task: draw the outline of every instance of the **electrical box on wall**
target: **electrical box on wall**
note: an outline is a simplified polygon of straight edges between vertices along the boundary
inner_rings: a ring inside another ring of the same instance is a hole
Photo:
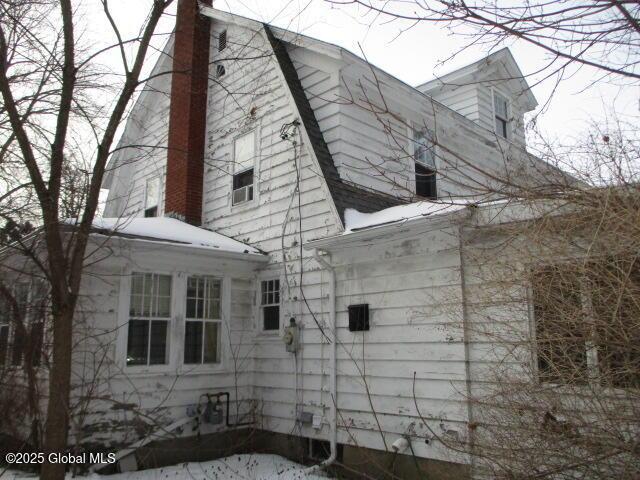
[[[294,318],[291,318],[289,326],[285,327],[284,334],[282,339],[285,344],[286,351],[293,353],[297,352],[298,348],[298,344],[299,330]]]
[[[359,304],[357,305],[348,305],[349,325],[349,331],[369,331],[369,308],[368,304]]]

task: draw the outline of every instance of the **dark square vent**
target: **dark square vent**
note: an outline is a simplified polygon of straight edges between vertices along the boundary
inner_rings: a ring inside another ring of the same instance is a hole
[[[369,308],[368,304],[359,304],[357,305],[352,305],[348,306],[349,320],[349,330],[353,332],[354,331],[369,331]]]

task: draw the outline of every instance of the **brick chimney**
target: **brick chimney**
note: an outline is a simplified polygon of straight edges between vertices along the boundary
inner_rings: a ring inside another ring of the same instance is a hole
[[[175,217],[194,225],[200,225],[202,221],[203,180],[206,115],[210,35],[210,19],[199,14],[198,0],[179,0],[178,4],[174,42],[168,145],[165,197],[165,215]],[[201,0],[202,4],[211,5],[211,0]]]

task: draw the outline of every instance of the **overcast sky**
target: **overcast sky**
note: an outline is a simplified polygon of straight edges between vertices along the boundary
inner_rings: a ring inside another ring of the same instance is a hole
[[[213,0],[214,7],[286,28],[342,46],[359,55],[361,47],[369,61],[393,75],[414,86],[478,59],[490,53],[488,46],[470,47],[450,60],[451,56],[459,52],[468,42],[459,29],[454,33],[432,23],[422,23],[408,29],[409,24],[382,18],[375,19],[363,9],[352,5],[338,7],[322,0]],[[571,77],[562,82],[553,95],[548,107],[539,117],[538,125],[547,135],[565,140],[586,130],[588,120],[596,118],[601,121],[613,108],[628,115],[638,115],[640,87],[620,87],[608,82],[600,82],[594,86],[589,86],[598,73],[586,67],[572,72]],[[139,28],[141,15],[148,6],[148,0],[110,0],[117,19],[124,27]],[[545,65],[545,55],[538,49],[518,41],[508,45],[525,75],[538,71]],[[550,79],[536,85],[542,75],[533,75],[528,81],[541,106],[546,103],[556,82]],[[172,28],[173,18],[168,17],[160,29],[167,32]],[[92,17],[97,13],[95,4],[86,11]],[[98,36],[102,34],[95,23],[97,30],[88,34]]]

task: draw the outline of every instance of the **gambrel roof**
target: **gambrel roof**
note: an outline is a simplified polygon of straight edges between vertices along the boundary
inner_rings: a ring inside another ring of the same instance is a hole
[[[407,203],[396,197],[358,187],[342,180],[324,138],[312,108],[302,86],[296,70],[283,42],[275,37],[269,25],[264,24],[265,31],[301,117],[300,119],[310,139],[312,148],[318,161],[333,201],[344,225],[344,211],[349,208],[363,212],[372,212]]]

